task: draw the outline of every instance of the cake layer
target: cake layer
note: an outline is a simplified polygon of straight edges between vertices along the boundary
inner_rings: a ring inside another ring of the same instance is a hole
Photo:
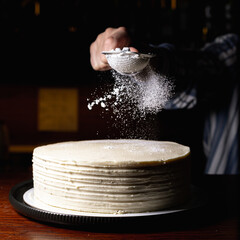
[[[96,141],[88,141],[70,142],[48,145],[34,150],[33,159],[34,195],[40,200],[52,206],[84,212],[109,213],[129,213],[160,210],[166,208],[182,203],[188,198],[190,182],[189,181],[189,156],[190,152],[189,148],[172,142],[163,142],[140,140],[100,140]],[[121,156],[116,156],[120,150]],[[120,146],[123,145],[122,152]],[[64,154],[60,154],[62,149]],[[68,146],[68,154],[66,154]],[[48,153],[47,149],[51,149]]]
[[[184,157],[190,153],[189,147],[172,142],[149,141],[145,140],[95,140],[89,141],[67,142],[45,145],[34,149],[33,155],[44,160],[50,160],[53,162],[67,162],[68,165],[81,166],[106,166],[104,167],[113,166],[122,167],[126,166],[130,167],[132,164],[135,168],[138,165],[152,165],[161,163],[163,161],[169,161],[178,159]]]

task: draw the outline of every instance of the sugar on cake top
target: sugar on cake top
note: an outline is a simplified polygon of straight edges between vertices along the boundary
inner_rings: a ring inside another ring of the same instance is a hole
[[[187,157],[190,153],[190,148],[186,146],[173,142],[146,140],[124,139],[110,139],[106,140],[73,141],[57,143],[41,146],[34,149],[33,156],[46,160],[55,162],[72,164],[81,166],[82,165],[107,166],[118,167],[142,165],[156,165]]]

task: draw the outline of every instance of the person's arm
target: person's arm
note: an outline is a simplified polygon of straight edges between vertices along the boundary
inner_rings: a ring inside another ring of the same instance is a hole
[[[236,62],[237,47],[237,35],[233,34],[228,34],[216,38],[213,42],[206,44],[204,48],[200,50],[178,50],[173,45],[167,44],[161,44],[157,46],[152,46],[152,51],[157,53],[158,59],[155,64],[155,69],[169,78],[174,80],[176,87],[174,96],[165,106],[166,109],[187,109],[195,107],[197,103],[201,104],[203,106],[214,108],[221,106],[226,100],[227,96],[231,95],[231,90],[234,85],[232,75],[234,71],[234,66]]]
[[[170,44],[161,44],[157,46],[151,46],[143,51],[146,51],[156,53],[157,57],[151,60],[151,64],[154,69],[161,74],[174,81],[176,86],[175,90],[175,94],[171,100],[166,104],[165,108],[170,109],[187,109],[195,107],[198,102],[209,105],[216,105],[221,99],[222,94],[226,95],[227,91],[230,87],[229,83],[227,87],[223,85],[228,71],[230,62],[223,59],[228,59],[228,57],[234,58],[236,37],[234,34],[229,34],[218,38],[213,42],[207,45],[201,50],[196,51],[188,50],[179,50]],[[99,34],[94,42],[90,45],[90,59],[93,69],[99,71],[103,71],[111,69],[106,58],[102,53],[102,51],[108,51],[117,48],[129,47],[133,44],[130,36],[125,27],[121,27],[117,28],[107,28],[103,33]],[[130,51],[138,51],[136,48],[130,47]],[[142,48],[138,50],[142,52]],[[135,41],[134,46],[137,46]]]
[[[197,99],[196,80],[194,76],[196,65],[196,61],[198,53],[197,51],[182,50],[178,50],[173,44],[165,43],[157,45],[150,45],[149,51],[155,53],[156,57],[151,61],[152,68],[161,75],[166,77],[169,81],[173,82],[174,88],[174,93],[169,101],[165,104],[164,109],[190,109],[194,107],[197,103]]]

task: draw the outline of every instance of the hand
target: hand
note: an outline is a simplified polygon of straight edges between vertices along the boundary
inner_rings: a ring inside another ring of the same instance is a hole
[[[129,36],[125,27],[120,27],[118,28],[108,28],[102,33],[98,35],[95,41],[91,44],[90,49],[90,61],[92,66],[94,70],[101,71],[103,71],[111,69],[104,54],[102,54],[102,51],[109,51],[113,49],[118,48],[129,47],[131,43],[131,41],[130,36]],[[130,50],[133,51],[138,52],[136,48],[130,47]]]

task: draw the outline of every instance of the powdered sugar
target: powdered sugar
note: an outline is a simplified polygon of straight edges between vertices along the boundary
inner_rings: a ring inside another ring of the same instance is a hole
[[[125,47],[121,50],[120,48],[113,49],[110,51],[104,51],[102,52],[106,57],[109,65],[115,70],[121,74],[131,74],[141,72],[148,64],[150,60],[154,55],[150,54],[143,54],[135,52],[131,52],[129,47]]]
[[[111,109],[113,114],[112,118],[114,118],[116,123],[121,127],[121,131],[130,131],[129,123],[129,118],[140,121],[145,120],[148,115],[154,115],[161,111],[165,105],[172,95],[173,91],[173,85],[171,80],[153,71],[149,65],[142,72],[136,75],[122,75],[113,70],[112,71],[112,75],[114,79],[114,84],[111,90],[105,93],[100,97],[94,100],[89,99],[88,108],[90,111],[95,105],[100,105],[104,111],[108,111]],[[130,137],[136,137],[135,135]],[[143,138],[146,136],[142,136]]]
[[[135,76],[135,80],[137,80],[139,85],[140,91],[138,103],[138,107],[142,114],[149,114],[147,113],[155,114],[161,111],[164,107],[164,106],[170,98],[172,94],[173,90],[173,85],[171,81],[164,76],[161,75],[155,72],[149,67],[147,67],[147,68],[144,72],[139,74]]]

